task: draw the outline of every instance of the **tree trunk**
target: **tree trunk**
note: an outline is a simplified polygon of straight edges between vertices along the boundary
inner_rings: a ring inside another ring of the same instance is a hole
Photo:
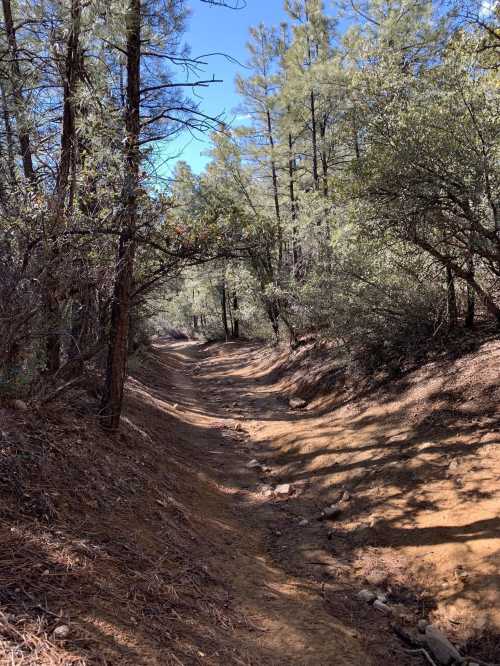
[[[326,148],[326,118],[320,125],[321,149],[322,180],[323,186],[323,195],[326,199],[328,196],[328,160]]]
[[[0,90],[2,102],[2,108],[5,131],[7,150],[7,161],[10,184],[11,186],[15,186],[16,182],[16,173],[14,153],[14,141],[12,128],[7,100],[5,93],[4,85],[0,81]]]
[[[11,74],[12,82],[11,80],[14,102],[15,114],[20,151],[22,159],[24,175],[29,181],[34,181],[35,175],[33,165],[29,133],[25,117],[24,106],[24,102],[21,83],[22,77],[19,62],[19,57],[17,41],[10,0],[2,0],[5,28],[9,51]]]
[[[425,240],[413,235],[412,240],[420,247],[428,252],[432,256],[441,262],[445,267],[450,268],[455,275],[465,280],[470,286],[496,321],[500,327],[500,308],[495,302],[476,280],[474,275],[469,274],[467,270],[465,270],[455,263]]]
[[[467,306],[465,320],[465,326],[470,329],[474,328],[475,318],[475,294],[474,290],[471,285],[467,282]],[[475,273],[474,260],[473,256],[472,251],[468,259],[468,269],[469,273],[473,278]]]
[[[139,145],[140,123],[140,71],[141,49],[141,0],[129,0],[127,23],[127,101],[125,122],[127,135],[125,155],[125,177],[124,196],[125,212],[119,239],[113,299],[112,303],[107,367],[102,408],[102,427],[114,432],[118,429],[122,410],[124,383],[126,378],[129,315],[134,266],[135,244],[135,233],[137,225],[137,216],[140,156]]]
[[[222,321],[224,329],[226,342],[229,338],[229,331],[227,311],[227,297],[225,281],[223,281],[220,288],[221,298],[221,311]]]
[[[232,298],[233,316],[233,338],[238,339],[240,335],[239,324],[239,304],[237,295],[236,290],[233,290]]]
[[[61,139],[61,151],[53,205],[53,225],[49,242],[49,250],[47,259],[48,273],[46,277],[44,288],[46,292],[44,299],[48,330],[46,342],[46,360],[48,373],[53,374],[59,370],[61,353],[61,332],[62,327],[60,305],[54,296],[60,289],[57,269],[61,252],[59,245],[59,230],[63,225],[66,212],[66,205],[71,166],[76,145],[74,98],[76,91],[77,78],[80,50],[79,46],[80,36],[81,0],[72,0],[71,7],[70,27],[68,35],[63,86],[63,113]]]
[[[449,330],[452,330],[456,328],[458,319],[457,312],[456,294],[455,287],[453,272],[451,267],[447,266],[446,270],[447,288],[448,317],[448,322]]]
[[[310,91],[310,102],[311,124],[312,152],[312,163],[314,188],[317,192],[319,189],[318,160],[317,155],[317,126],[316,122],[315,99],[314,91]]]
[[[289,132],[288,137],[289,160],[288,158],[289,178],[289,192],[292,223],[292,250],[293,272],[294,277],[297,277],[300,258],[300,246],[297,237],[297,233],[298,231],[296,222],[297,218],[297,203],[295,197],[295,184],[294,180],[295,166],[295,161],[293,151],[293,143],[292,136]]]
[[[282,259],[282,242],[281,219],[279,199],[278,179],[274,153],[274,140],[272,128],[272,123],[270,111],[266,110],[268,137],[269,144],[271,149],[271,169],[273,193],[275,212],[278,228],[279,244],[278,251],[279,255],[278,260],[279,265],[281,265]]]

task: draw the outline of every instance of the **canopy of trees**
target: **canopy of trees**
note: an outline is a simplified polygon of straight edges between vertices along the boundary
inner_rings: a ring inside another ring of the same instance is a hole
[[[500,323],[500,217],[498,58],[499,50],[498,7],[403,0],[363,0],[332,9],[319,0],[286,0],[287,24],[255,27],[248,38],[249,68],[237,81],[244,124],[231,128],[205,114],[192,91],[213,81],[204,79],[203,62],[183,46],[182,34],[188,14],[185,0],[4,0],[0,39],[0,391],[26,390],[45,401],[82,378],[89,363],[102,367],[105,380],[100,411],[103,425],[114,430],[118,427],[127,361],[145,320],[150,316],[206,335],[287,337],[293,342],[303,332],[321,332],[349,348],[363,348],[369,364],[380,347],[410,345],[463,323],[471,328],[478,313]],[[168,153],[168,140],[186,129],[212,133],[211,161],[204,174],[194,175],[187,164],[179,162],[170,186],[158,179],[158,168]]]

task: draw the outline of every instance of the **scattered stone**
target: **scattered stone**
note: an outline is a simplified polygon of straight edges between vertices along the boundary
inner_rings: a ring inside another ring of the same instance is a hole
[[[373,607],[377,610],[384,613],[385,614],[391,614],[392,610],[389,606],[378,599],[376,599],[373,603]]]
[[[291,484],[284,483],[286,484],[281,484],[276,487],[275,492],[278,496],[286,496],[290,495],[292,491],[292,487]]]
[[[385,584],[387,580],[387,575],[384,571],[380,570],[374,570],[365,576],[366,580],[369,584],[377,587]]]
[[[421,633],[425,633],[427,626],[429,626],[429,623],[424,619],[419,619],[417,627],[419,632]]]
[[[15,399],[12,404],[14,409],[15,409],[19,411],[27,411],[28,407],[26,403],[22,400],[19,399]]]
[[[289,401],[289,405],[291,409],[302,409],[306,407],[307,403],[304,399],[298,398],[291,398]]]
[[[346,490],[344,490],[340,499],[340,501],[346,502],[350,501],[351,498],[350,493]]]
[[[320,520],[334,519],[338,517],[342,512],[342,508],[337,504],[332,504],[324,509],[321,513],[319,519]]]
[[[268,489],[264,491],[262,493],[264,497],[269,498],[274,496],[274,492],[272,489]]]
[[[463,663],[463,659],[458,651],[441,631],[433,625],[427,625],[425,632],[425,641],[430,651],[437,661],[444,666],[448,666],[454,663]]]
[[[371,591],[366,589],[362,589],[357,595],[358,599],[367,603],[371,603],[376,600],[376,595],[372,592]]]
[[[253,459],[247,463],[246,467],[250,469],[255,469],[261,467],[261,465],[259,461],[255,459]]]
[[[304,527],[308,525],[309,524],[309,520],[304,518],[299,522],[299,526]]]
[[[374,528],[377,522],[377,520],[376,516],[372,516],[368,524],[370,528]]]
[[[456,460],[452,460],[449,465],[449,470],[452,471],[457,469],[459,465],[458,461]]]
[[[59,625],[54,629],[53,634],[55,638],[61,639],[65,639],[69,636],[70,632],[70,630],[69,626],[65,625]]]

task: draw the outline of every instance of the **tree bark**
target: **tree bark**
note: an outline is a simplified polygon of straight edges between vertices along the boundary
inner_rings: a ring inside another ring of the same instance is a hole
[[[470,329],[474,328],[475,318],[475,294],[474,290],[471,285],[467,282],[467,306],[465,320],[465,326]],[[474,260],[473,256],[472,251],[468,259],[468,269],[469,273],[473,278],[475,273]]]
[[[15,186],[16,182],[16,173],[14,153],[14,141],[12,128],[7,100],[5,93],[4,85],[0,82],[0,90],[2,101],[2,108],[5,131],[7,150],[7,161],[9,177],[11,186]]]
[[[127,135],[125,155],[124,218],[120,234],[117,254],[115,280],[111,314],[107,368],[102,407],[102,426],[114,433],[119,427],[123,401],[123,393],[127,367],[128,330],[131,293],[134,268],[135,242],[135,233],[137,226],[140,155],[139,145],[140,123],[140,72],[141,50],[141,0],[129,0],[127,22],[127,101],[125,122]]]
[[[450,266],[446,266],[447,292],[448,314],[448,322],[449,330],[452,330],[456,328],[458,319],[457,310],[456,293],[453,272]]]
[[[233,290],[232,298],[233,318],[233,338],[238,339],[240,335],[239,320],[239,304],[236,290]]]
[[[224,329],[226,342],[229,338],[229,331],[227,311],[227,295],[225,281],[223,281],[220,287],[221,299],[221,311],[222,321]]]

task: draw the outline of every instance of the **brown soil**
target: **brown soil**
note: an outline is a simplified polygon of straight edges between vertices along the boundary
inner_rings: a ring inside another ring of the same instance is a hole
[[[0,410],[0,664],[142,664],[402,665],[418,663],[418,657],[408,655],[391,630],[392,621],[358,600],[355,595],[375,569],[388,579],[380,583],[399,623],[414,626],[416,619],[432,617],[468,652],[491,661],[499,651],[499,549],[498,484],[500,469],[497,372],[500,344],[493,342],[457,361],[427,366],[366,398],[335,388],[300,412],[288,409],[287,397],[309,383],[315,368],[319,383],[326,364],[308,368],[287,358],[259,345],[165,343],[143,359],[129,384],[122,434],[115,439],[104,436],[91,416],[93,407],[75,392],[73,406],[58,404],[48,412]],[[351,493],[338,520],[321,522],[315,519],[344,489]],[[261,485],[291,482],[294,494],[287,498],[265,497]],[[68,639],[56,640],[51,631],[61,623],[71,627]],[[265,462],[266,472],[245,467],[252,457]]]

